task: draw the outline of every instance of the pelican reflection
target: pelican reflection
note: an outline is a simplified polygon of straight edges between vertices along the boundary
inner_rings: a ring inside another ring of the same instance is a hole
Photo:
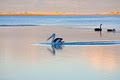
[[[49,47],[48,50],[49,51],[55,56],[56,52],[56,50],[62,50],[63,45],[55,44],[57,45],[51,45],[51,50]]]

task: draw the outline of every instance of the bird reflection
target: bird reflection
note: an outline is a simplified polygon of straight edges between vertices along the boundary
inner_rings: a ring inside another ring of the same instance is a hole
[[[100,31],[96,33],[99,34],[99,35],[102,39],[102,31]]]
[[[51,45],[51,48],[48,48],[48,52],[49,50],[53,55],[54,57],[56,53],[56,50],[62,50],[62,47],[64,46],[57,44],[59,45]]]
[[[102,37],[102,32],[100,30],[100,37]]]

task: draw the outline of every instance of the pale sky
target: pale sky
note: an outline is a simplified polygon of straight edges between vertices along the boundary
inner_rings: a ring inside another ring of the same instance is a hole
[[[120,11],[120,0],[0,0],[0,12],[18,12],[33,11],[57,11],[70,12],[74,12],[89,13],[104,12],[116,11]]]

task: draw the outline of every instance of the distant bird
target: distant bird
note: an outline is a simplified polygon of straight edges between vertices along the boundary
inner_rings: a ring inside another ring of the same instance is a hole
[[[102,24],[100,24],[100,28],[96,28],[93,30],[98,31],[102,31],[102,27],[101,29]]]
[[[61,41],[64,39],[60,38],[55,38],[56,34],[54,32],[47,40],[51,39],[52,37],[52,43],[51,41],[52,46],[60,45],[65,41]]]
[[[113,32],[117,31],[113,28],[114,29],[107,29],[107,32]]]

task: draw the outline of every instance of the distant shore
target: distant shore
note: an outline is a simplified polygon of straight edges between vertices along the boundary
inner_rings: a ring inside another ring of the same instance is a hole
[[[45,12],[39,11],[41,12],[0,12],[0,15],[120,15],[120,11],[116,12],[110,12],[96,13],[81,13],[67,12]]]

